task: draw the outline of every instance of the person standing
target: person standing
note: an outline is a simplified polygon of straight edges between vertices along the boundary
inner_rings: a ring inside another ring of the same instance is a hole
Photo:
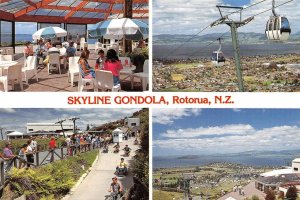
[[[20,169],[26,166],[26,155],[28,144],[24,144],[20,150],[19,153],[19,155],[18,155],[20,159],[19,162],[19,169]]]
[[[33,152],[36,152],[37,150],[37,142],[35,138],[36,137],[33,137],[31,143],[31,147]]]
[[[54,160],[54,152],[57,146],[56,143],[55,138],[52,136],[49,143],[49,150],[51,154],[50,162],[53,162]]]
[[[27,159],[27,165],[28,169],[30,167],[30,163],[34,164],[34,159],[33,150],[31,146],[32,145],[32,141],[30,140],[28,140],[27,143],[26,157]]]

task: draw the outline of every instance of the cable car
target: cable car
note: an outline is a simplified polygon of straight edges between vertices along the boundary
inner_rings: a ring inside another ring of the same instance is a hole
[[[280,41],[288,40],[289,36],[290,36],[291,32],[290,24],[287,18],[276,14],[275,9],[275,0],[273,0],[272,6],[272,10],[273,16],[271,16],[267,23],[266,28],[266,35],[269,40],[282,40]]]
[[[217,51],[213,51],[211,59],[213,65],[216,66],[220,67],[224,65],[225,64],[225,60],[226,60],[224,55],[222,51],[221,50],[221,38],[217,39],[219,40],[220,47],[219,48]]]

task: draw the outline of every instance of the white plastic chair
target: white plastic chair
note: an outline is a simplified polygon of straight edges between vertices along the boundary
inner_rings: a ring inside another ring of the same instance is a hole
[[[0,60],[3,61],[13,61],[13,55],[0,55]]]
[[[98,54],[98,50],[102,49],[103,48],[102,43],[98,42],[96,42],[95,45],[95,53]]]
[[[29,76],[32,72],[35,76],[38,83],[37,67],[36,65],[37,63],[37,57],[35,56],[28,56],[26,60],[26,63],[22,69],[22,74],[24,74],[25,79],[27,85],[28,83]]]
[[[144,91],[145,91],[149,82],[149,60],[145,60],[143,67],[143,72],[133,74],[133,77],[136,77],[140,79],[142,83],[143,92]],[[131,80],[134,81],[134,78]]]
[[[92,84],[93,84],[94,79],[93,78],[91,79],[87,79],[82,77],[82,75],[80,71],[80,65],[78,64],[79,75],[78,86],[78,91],[81,92],[82,92],[85,86],[87,86],[87,83]]]
[[[52,66],[56,65],[56,67],[57,67],[60,74],[61,74],[60,63],[60,55],[57,53],[53,53],[55,54],[49,54],[48,70],[48,74],[50,74],[50,66]]]
[[[61,56],[66,56],[66,51],[68,50],[64,47],[63,47],[59,49],[60,53]],[[62,61],[63,60],[64,69],[68,68],[67,67],[67,59],[64,57],[63,57]]]
[[[71,87],[73,87],[74,77],[75,75],[79,74],[80,70],[79,72],[79,66],[78,62],[80,57],[69,57],[69,64],[68,79],[68,83],[71,76]]]
[[[6,48],[6,54],[9,55],[13,55],[13,49],[12,48],[8,48],[7,50]]]
[[[8,67],[7,71],[7,75],[5,76],[0,76],[0,84],[1,82],[4,86],[4,91],[7,92],[8,92],[8,85],[10,81],[12,85],[12,89],[14,90],[14,85],[16,80],[20,85],[21,91],[23,91],[22,76],[22,64],[18,64]]]
[[[87,44],[84,37],[82,37],[80,41],[80,50],[83,50],[85,46],[86,48],[87,46]]]
[[[117,92],[121,90],[121,88],[120,84],[114,86],[113,80],[113,76],[112,72],[103,70],[97,70],[95,73],[96,75],[94,83],[94,91],[97,92],[98,92],[98,89],[100,89],[104,91],[109,90],[113,92]]]

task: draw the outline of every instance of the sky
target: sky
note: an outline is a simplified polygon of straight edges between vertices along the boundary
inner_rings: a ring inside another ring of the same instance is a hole
[[[97,109],[96,108],[90,109],[59,109],[61,108],[53,109],[24,109],[0,108],[0,127],[4,128],[4,132],[8,130],[14,130],[26,133],[26,123],[54,123],[60,120],[64,119],[68,119],[72,117],[79,117],[80,119],[76,121],[76,126],[81,129],[86,129],[87,124],[94,125],[101,125],[107,122],[110,122],[131,116],[134,112],[140,109],[127,109],[123,108],[117,109],[103,109],[105,108]],[[71,123],[73,122],[68,120],[64,123]]]
[[[206,155],[228,153],[236,153],[255,150],[266,151],[275,151],[300,149],[300,109],[153,109],[153,156],[180,155]]]
[[[220,18],[220,15],[216,6],[217,5],[240,6],[245,7],[263,0],[192,0],[188,1],[182,0],[153,0],[153,35],[164,34],[195,34],[216,20]],[[287,16],[290,22],[293,34],[300,31],[299,21],[300,21],[300,0],[295,0],[285,5],[275,9],[277,13],[283,16]],[[249,32],[264,33],[266,24],[271,14],[271,10],[261,15],[258,15],[255,19],[245,26],[238,29],[241,32]],[[266,10],[270,9],[272,4],[272,0],[267,0],[264,2],[248,9],[243,12],[243,19]],[[226,33],[230,28],[226,25],[220,25],[206,30],[200,34],[219,33]],[[276,0],[276,5],[281,4],[289,0]],[[236,19],[237,16],[232,15],[231,18]],[[231,12],[233,11],[229,10],[227,11]]]

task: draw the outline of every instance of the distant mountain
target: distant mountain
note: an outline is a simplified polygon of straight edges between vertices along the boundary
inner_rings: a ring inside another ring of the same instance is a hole
[[[220,33],[210,33],[212,34],[208,34],[197,36],[193,35],[175,34],[169,34],[153,35],[153,43],[156,44],[168,44],[181,43],[187,41],[191,43],[199,42],[203,43],[207,43],[207,44],[217,40],[221,35]],[[264,43],[268,40],[267,39],[266,35],[262,33],[252,33],[254,32],[249,33],[239,32],[238,34],[239,40],[241,44],[249,44]],[[224,44],[231,43],[231,33],[226,33],[226,34],[222,36],[223,40],[222,43]],[[300,32],[291,35],[290,40],[288,41],[292,42],[296,41],[300,41]]]
[[[300,158],[300,149],[295,149],[297,150],[291,150],[273,151],[249,151],[238,153],[220,154],[212,154],[208,156],[215,157],[225,156],[228,157],[236,157],[255,156],[261,156],[259,155],[268,156],[299,156]],[[185,155],[183,156],[178,156],[175,158],[180,159],[200,159],[203,157],[200,155]],[[204,155],[207,156],[209,155]]]

